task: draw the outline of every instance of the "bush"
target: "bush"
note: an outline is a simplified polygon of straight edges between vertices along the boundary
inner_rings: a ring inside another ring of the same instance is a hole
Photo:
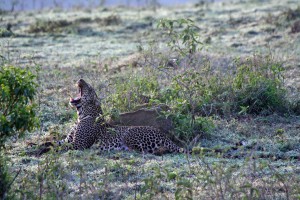
[[[163,29],[164,33],[167,37],[167,44],[171,49],[174,52],[178,53],[183,56],[185,56],[197,52],[199,44],[203,44],[199,41],[199,36],[197,32],[198,28],[191,19],[186,19],[182,18],[177,20],[161,19],[158,24],[158,27]],[[182,30],[177,30],[180,29]]]
[[[9,37],[14,36],[13,32],[3,28],[0,28],[0,38],[3,37]]]
[[[129,111],[133,110],[136,106],[140,104],[147,103],[152,99],[156,99],[159,91],[159,85],[156,76],[138,76],[134,74],[129,74],[124,77],[120,78],[119,77],[113,80],[114,93],[110,94],[106,102],[112,106],[109,106],[115,108],[122,112]]]
[[[250,59],[244,64],[238,66],[236,74],[233,79],[233,90],[235,97],[235,103],[237,107],[234,111],[240,112],[242,108],[246,108],[245,112],[253,114],[272,113],[274,112],[283,113],[288,109],[288,103],[286,99],[286,91],[283,85],[283,68],[281,64],[273,61],[266,57],[261,60],[257,62],[257,59]]]
[[[0,135],[0,181],[0,198],[3,199],[7,197],[9,188],[11,183],[10,178],[7,167],[7,163],[4,154],[3,150],[7,139],[12,136],[21,136],[27,131],[31,131],[38,125],[38,121],[36,117],[36,104],[33,103],[34,97],[36,93],[36,88],[35,75],[28,70],[15,67],[11,66],[0,66]]]
[[[177,104],[176,101],[185,102],[185,108],[180,111],[187,113],[191,112],[192,115],[204,115],[209,116],[214,114],[221,115],[227,114],[232,115],[237,115],[246,113],[255,114],[262,114],[275,112],[284,113],[290,110],[290,106],[286,98],[286,91],[284,87],[283,70],[282,64],[273,60],[270,56],[255,56],[242,61],[238,59],[236,62],[236,67],[221,73],[216,70],[211,68],[209,61],[205,61],[201,63],[193,63],[198,59],[196,54],[198,49],[200,36],[197,33],[197,29],[192,20],[186,19],[173,20],[161,19],[157,26],[163,28],[163,35],[167,35],[166,42],[168,47],[180,58],[184,60],[189,60],[182,63],[177,63],[179,70],[175,73],[168,71],[167,72],[171,78],[172,84],[165,100],[172,101],[169,103]]]
[[[166,99],[172,99],[174,104],[177,101],[185,101],[185,109],[181,110],[186,113],[191,112],[197,115],[203,115],[208,116],[215,115],[227,115],[254,114],[270,114],[274,112],[281,113],[285,113],[290,110],[286,95],[286,89],[284,88],[283,69],[281,63],[273,61],[268,57],[263,57],[259,59],[255,57],[247,59],[245,62],[236,62],[236,68],[229,72],[225,72],[222,74],[215,72],[208,66],[202,67],[202,71],[188,70],[174,77],[170,90],[169,95]]]
[[[196,142],[202,137],[207,136],[215,127],[213,121],[210,117],[203,117],[199,116],[193,117],[193,115],[191,114],[184,114],[173,112],[169,116],[173,123],[174,129],[174,130],[172,134],[175,138],[175,142],[177,140],[181,141],[184,145],[189,146],[192,141]]]
[[[246,114],[264,115],[271,114],[275,112],[283,114],[292,110],[291,105],[287,99],[287,93],[284,87],[283,68],[281,63],[274,60],[269,56],[254,56],[251,58],[235,60],[234,66],[225,70],[219,70],[211,67],[209,60],[204,60],[199,63],[199,55],[197,51],[200,44],[199,37],[196,31],[197,28],[191,20],[170,20],[162,19],[157,26],[163,29],[163,35],[167,36],[166,40],[166,44],[172,54],[178,57],[175,68],[164,65],[158,67],[159,63],[164,63],[164,60],[155,61],[156,58],[160,59],[163,53],[158,49],[152,49],[151,52],[145,51],[145,57],[150,56],[150,60],[154,60],[147,72],[147,76],[140,76],[131,74],[125,79],[117,78],[114,82],[115,92],[108,97],[107,101],[111,104],[110,108],[116,108],[120,111],[128,111],[133,109],[139,104],[143,103],[143,96],[149,96],[149,102],[163,103],[168,105],[172,109],[164,114],[172,119],[174,128],[173,136],[186,143],[188,143],[196,137],[202,136],[210,132],[214,128],[212,117],[216,116],[231,117],[236,117]],[[155,46],[159,49],[159,44]]]
[[[36,110],[36,106],[33,102],[36,91],[35,90],[37,86],[35,82],[35,75],[29,71],[15,67],[11,66],[7,67],[0,67],[0,91],[1,95],[0,100],[0,131],[1,135],[0,142],[0,148],[2,148],[7,138],[15,134],[22,135],[26,131],[30,131],[37,125]]]
[[[158,101],[169,105],[172,109],[171,113],[165,113],[172,118],[176,130],[174,134],[180,139],[186,142],[201,134],[207,133],[213,128],[213,124],[210,118],[215,115],[229,117],[247,114],[265,115],[275,113],[284,114],[292,110],[291,105],[287,99],[287,92],[284,87],[283,68],[281,63],[276,61],[270,56],[255,56],[245,59],[236,59],[234,67],[226,69],[228,70],[212,68],[208,60],[197,61],[203,57],[197,53],[199,47],[202,43],[199,41],[200,37],[197,33],[197,29],[192,20],[171,20],[163,19],[158,23],[158,27],[162,28],[162,35],[166,36],[166,45],[169,49],[171,55],[177,57],[176,68],[171,68],[167,66],[153,66],[153,68],[164,74],[167,79],[159,82],[172,83],[165,87],[159,90]],[[155,53],[151,52],[144,52],[159,59],[163,53],[156,48]]]

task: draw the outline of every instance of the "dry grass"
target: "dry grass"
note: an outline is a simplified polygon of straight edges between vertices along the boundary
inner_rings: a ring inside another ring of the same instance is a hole
[[[274,114],[267,116],[244,115],[238,118],[213,117],[214,130],[201,138],[199,146],[210,148],[225,148],[234,146],[239,141],[244,140],[248,142],[245,148],[230,153],[244,155],[237,158],[223,158],[215,154],[209,156],[193,155],[188,158],[184,155],[166,155],[159,157],[151,155],[143,155],[132,152],[121,152],[99,153],[95,147],[84,151],[71,151],[59,154],[53,152],[41,157],[30,156],[25,153],[33,148],[26,145],[30,142],[40,143],[47,137],[62,137],[75,120],[75,111],[68,106],[69,96],[75,96],[76,90],[73,85],[78,78],[83,78],[93,85],[101,98],[107,114],[111,108],[107,101],[108,95],[115,93],[114,79],[128,73],[128,64],[119,71],[117,66],[123,66],[120,62],[136,52],[136,46],[143,46],[155,38],[162,45],[161,33],[149,25],[162,17],[191,17],[200,28],[199,33],[202,39],[210,38],[209,46],[205,47],[199,55],[199,63],[210,60],[212,68],[221,72],[231,69],[235,57],[246,57],[257,52],[271,55],[284,63],[285,73],[285,87],[289,89],[291,99],[299,99],[299,54],[300,50],[299,31],[290,35],[290,30],[297,23],[294,18],[282,27],[273,21],[291,9],[295,11],[297,7],[297,1],[284,2],[273,0],[268,3],[256,4],[252,2],[238,3],[208,4],[208,9],[200,7],[160,9],[157,13],[150,9],[141,11],[137,9],[113,8],[100,12],[96,9],[89,12],[83,10],[71,11],[63,13],[47,11],[36,13],[25,12],[13,14],[7,13],[1,17],[0,25],[13,24],[12,30],[16,37],[8,38],[1,38],[1,61],[9,61],[18,66],[27,65],[33,66],[40,65],[38,96],[41,125],[40,129],[27,135],[24,139],[12,139],[8,142],[6,151],[13,165],[10,169],[13,175],[22,170],[13,185],[12,191],[21,199],[54,199],[62,197],[66,199],[160,199],[166,197],[174,200],[176,192],[183,188],[177,195],[192,195],[182,192],[191,190],[194,199],[239,199],[244,197],[248,199],[296,199],[300,197],[299,156],[300,145],[299,116],[281,116]],[[51,35],[47,32],[39,35],[27,34],[30,24],[35,24],[36,18],[45,21],[56,21],[61,20],[70,21],[77,32],[65,32],[65,27],[59,27],[58,34]],[[149,63],[156,63],[158,59],[145,54],[147,59],[138,58],[138,66],[132,70],[137,74],[143,74],[148,70],[139,66],[149,66]],[[265,153],[271,155],[264,159],[250,156]],[[294,159],[278,159],[279,154],[282,158],[296,158]],[[162,79],[162,85],[169,85]],[[101,24],[95,23],[98,18]],[[127,27],[138,27],[133,30]]]

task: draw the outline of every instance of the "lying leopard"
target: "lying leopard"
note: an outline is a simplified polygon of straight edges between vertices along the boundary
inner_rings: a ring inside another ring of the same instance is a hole
[[[145,126],[113,126],[105,122],[99,100],[93,87],[87,83],[83,79],[77,80],[77,85],[79,92],[78,97],[70,99],[70,104],[77,109],[78,120],[76,124],[68,135],[66,139],[57,143],[61,145],[64,143],[70,143],[74,149],[78,149],[81,150],[90,148],[95,142],[101,151],[110,150],[136,150],[143,153],[149,153],[158,154],[170,152],[184,152],[184,150],[176,145],[159,130],[153,127]]]

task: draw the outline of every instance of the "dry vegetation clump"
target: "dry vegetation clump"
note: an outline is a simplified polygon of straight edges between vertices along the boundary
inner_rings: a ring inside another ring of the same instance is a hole
[[[300,31],[300,20],[296,21],[292,24],[291,29],[291,33],[299,33]]]
[[[118,25],[122,22],[120,16],[116,15],[112,15],[105,17],[101,18],[97,17],[93,19],[89,17],[81,17],[76,19],[72,21],[64,20],[36,20],[35,23],[34,23],[29,26],[28,33],[80,33],[91,31],[91,28],[86,26],[91,26],[88,24],[96,23],[100,25],[101,26],[111,26]],[[80,27],[82,26],[86,27],[84,28]]]
[[[31,33],[60,33],[64,31],[66,27],[68,27],[73,24],[72,23],[67,21],[68,20],[59,20],[55,21],[47,20],[49,21],[41,20],[37,20],[35,23],[30,25],[28,32]]]
[[[291,33],[297,33],[297,21],[299,21],[300,17],[300,6],[299,6],[295,9],[289,9],[280,13],[279,15],[275,15],[269,14],[265,19],[266,23],[273,24],[280,28],[285,27],[283,28],[291,27],[292,30]]]
[[[296,19],[300,18],[300,6],[297,7],[297,8],[293,10],[294,9],[289,9],[286,11],[281,14],[285,17],[285,19],[288,21],[292,21]]]
[[[94,21],[89,17],[80,17],[82,18],[78,18],[73,22],[78,23],[90,23]]]
[[[118,25],[122,22],[120,16],[118,15],[112,15],[102,18],[95,18],[95,20],[94,21],[100,25],[103,26],[109,26]]]

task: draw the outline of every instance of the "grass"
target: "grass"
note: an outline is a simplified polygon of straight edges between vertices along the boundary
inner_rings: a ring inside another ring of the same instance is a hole
[[[288,194],[292,199],[297,197],[299,188],[299,176],[296,175],[298,169],[295,161],[290,161],[290,166],[294,166],[295,168],[286,167],[283,161],[274,161],[262,159],[242,159],[236,160],[220,158],[216,155],[212,157],[203,157],[198,155],[192,156],[187,160],[184,155],[168,155],[161,157],[124,152],[119,152],[103,153],[99,155],[95,154],[95,149],[91,149],[82,152],[78,151],[72,151],[62,154],[53,153],[38,159],[25,156],[21,157],[21,162],[31,166],[30,168],[22,171],[15,184],[20,185],[21,190],[16,192],[17,196],[32,198],[37,198],[40,196],[44,198],[58,198],[62,197],[73,198],[85,198],[92,199],[96,198],[113,199],[150,199],[167,197],[169,200],[182,195],[192,196],[193,198],[238,199],[242,197],[272,199],[285,198]],[[192,192],[186,194],[189,190]]]
[[[142,11],[138,9],[109,8],[102,12],[95,8],[90,13],[83,10],[71,11],[63,13],[46,12],[42,13],[17,13],[15,18],[9,13],[5,13],[1,26],[8,21],[13,24],[12,31],[16,37],[1,38],[1,60],[19,66],[33,67],[39,64],[42,70],[38,74],[39,87],[37,96],[41,126],[38,130],[28,133],[25,138],[11,138],[6,145],[6,154],[9,158],[9,173],[13,177],[20,171],[12,185],[11,192],[18,199],[152,199],[241,199],[298,199],[300,194],[299,183],[299,142],[299,84],[298,80],[299,46],[298,33],[290,34],[289,31],[297,17],[290,20],[282,16],[293,16],[297,9],[297,1],[281,2],[274,0],[267,4],[254,4],[253,2],[228,4],[208,4],[208,10],[200,7],[162,9],[160,13],[146,9]],[[174,119],[179,121],[172,133],[174,139],[187,140],[176,135],[190,128],[190,122],[194,122],[190,132],[200,135],[196,146],[200,153],[188,157],[184,154],[156,156],[139,154],[135,152],[116,152],[100,153],[96,147],[83,151],[70,151],[62,153],[51,152],[40,157],[27,154],[35,149],[27,144],[30,142],[39,143],[51,137],[61,138],[75,121],[76,112],[68,106],[68,98],[76,95],[74,84],[79,78],[83,78],[93,85],[101,98],[107,118],[116,109],[121,112],[132,110],[139,105],[141,96],[146,96],[149,104],[165,103],[171,107]],[[166,41],[161,31],[151,26],[133,31],[127,28],[137,24],[145,24],[162,18],[161,13],[173,19],[191,17],[198,27],[200,41],[210,37],[210,44],[197,53],[193,62],[187,64],[186,58],[177,56],[164,45]],[[58,27],[58,35],[47,32],[42,34],[28,33],[31,24],[35,25],[36,19],[58,22],[58,15],[60,20],[67,20],[75,30],[90,28],[97,34],[76,34],[66,31],[69,27]],[[120,58],[126,57],[136,51],[136,46],[140,47],[139,56],[131,61],[137,65],[118,70]],[[247,141],[245,145],[220,155],[218,149],[230,149],[242,141]],[[116,22],[106,26],[104,21],[95,19],[109,19],[109,16],[116,16]],[[175,57],[178,63],[171,70],[169,59]],[[272,70],[282,69],[279,79]],[[194,83],[191,87],[185,87],[182,80],[189,84]],[[278,10],[278,3],[282,6],[282,10]],[[151,46],[147,44],[155,39]],[[243,73],[251,68],[250,73]],[[272,99],[265,98],[271,94]]]

